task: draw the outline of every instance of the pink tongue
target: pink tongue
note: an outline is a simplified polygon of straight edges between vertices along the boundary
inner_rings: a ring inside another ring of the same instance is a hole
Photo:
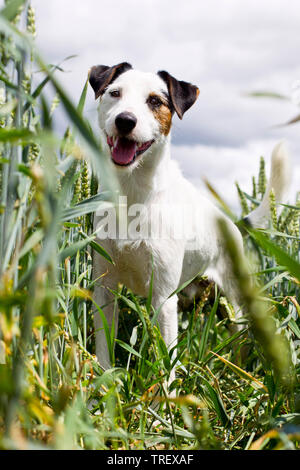
[[[126,165],[130,163],[134,158],[136,151],[136,143],[133,141],[122,137],[118,137],[114,147],[113,148],[112,153],[112,157],[115,162],[120,165]]]

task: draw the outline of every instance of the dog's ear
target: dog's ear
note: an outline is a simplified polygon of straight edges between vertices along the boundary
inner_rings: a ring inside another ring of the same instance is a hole
[[[158,74],[161,79],[167,84],[169,95],[173,106],[179,118],[182,119],[184,114],[195,102],[199,95],[200,91],[198,87],[187,82],[178,80],[165,71],[159,71]]]
[[[95,93],[95,99],[97,99],[104,91],[107,86],[111,83],[120,75],[128,70],[132,69],[132,65],[126,62],[121,63],[111,67],[103,65],[94,66],[90,69],[89,74],[89,81]]]

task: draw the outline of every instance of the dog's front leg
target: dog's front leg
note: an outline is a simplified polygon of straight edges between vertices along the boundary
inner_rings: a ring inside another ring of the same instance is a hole
[[[176,357],[176,349],[178,333],[178,313],[177,311],[178,295],[170,295],[178,288],[181,278],[184,253],[184,244],[179,240],[168,239],[159,241],[159,245],[155,247],[156,256],[154,259],[154,280],[153,287],[152,304],[155,310],[158,311],[158,322],[161,334],[166,346],[169,351],[173,349],[171,360]],[[173,368],[169,372],[168,386],[175,378],[175,369]]]
[[[158,319],[159,326],[162,337],[169,351],[175,347],[172,354],[171,361],[176,355],[176,348],[178,332],[177,302],[179,298],[175,295],[170,298],[164,301],[160,297],[153,302],[159,310]],[[168,383],[169,385],[175,378],[175,370],[173,367],[170,372]]]
[[[114,339],[117,333],[118,325],[118,310],[116,305],[114,295],[106,288],[101,286],[95,289],[94,300],[98,307],[101,309],[102,315],[96,306],[95,308],[94,315],[94,320],[96,343],[96,355],[101,366],[108,370],[111,367],[114,348]],[[106,334],[102,316],[103,314],[109,327],[109,339]]]
[[[117,333],[118,325],[118,309],[116,303],[114,294],[110,291],[117,289],[118,281],[115,274],[109,266],[103,263],[99,263],[99,259],[95,258],[93,262],[93,277],[95,281],[93,300],[95,304],[94,307],[94,320],[96,347],[96,355],[101,366],[107,369],[111,367],[114,348],[114,339]],[[109,334],[110,338],[108,340],[104,327],[103,315],[106,320],[109,330]],[[106,273],[104,277],[102,273]]]

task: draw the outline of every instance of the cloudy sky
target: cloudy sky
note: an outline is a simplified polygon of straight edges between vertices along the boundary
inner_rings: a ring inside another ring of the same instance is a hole
[[[167,70],[177,78],[192,82],[200,88],[201,92],[198,100],[181,121],[175,116],[172,135],[173,157],[179,161],[184,174],[198,186],[203,186],[202,178],[206,177],[232,207],[236,207],[237,199],[234,183],[237,179],[244,190],[250,191],[252,175],[257,173],[260,155],[265,156],[268,169],[272,147],[283,138],[288,141],[294,166],[291,200],[300,186],[300,125],[277,127],[299,113],[300,97],[300,63],[299,59],[300,41],[299,27],[300,21],[300,6],[298,0],[212,0],[208,1],[194,0],[115,0],[106,1],[98,0],[32,0],[36,9],[38,34],[37,43],[49,63],[56,63],[73,54],[78,55],[63,66],[68,72],[58,75],[74,100],[78,99],[89,68],[96,64],[112,65],[127,60],[136,68],[147,71]],[[291,97],[290,101],[248,98],[245,93],[256,90],[265,90],[277,92]],[[86,108],[86,116],[96,124],[96,105],[90,88]],[[60,116],[61,125],[65,127],[64,118]]]

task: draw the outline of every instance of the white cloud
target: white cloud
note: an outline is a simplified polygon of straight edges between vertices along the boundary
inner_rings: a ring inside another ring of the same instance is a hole
[[[269,175],[270,169],[271,154],[274,146],[273,140],[258,140],[250,143],[242,147],[218,147],[201,145],[191,146],[173,146],[173,156],[178,162],[185,176],[197,187],[211,197],[204,184],[204,179],[207,179],[220,195],[235,211],[239,211],[239,206],[235,182],[238,182],[241,188],[250,195],[252,194],[252,176],[258,177],[260,158],[263,155],[266,165],[266,174]],[[294,203],[294,196],[299,187],[297,184],[300,179],[300,166],[295,169],[296,163],[296,159],[292,157],[292,165],[294,169],[290,193],[290,201]]]

